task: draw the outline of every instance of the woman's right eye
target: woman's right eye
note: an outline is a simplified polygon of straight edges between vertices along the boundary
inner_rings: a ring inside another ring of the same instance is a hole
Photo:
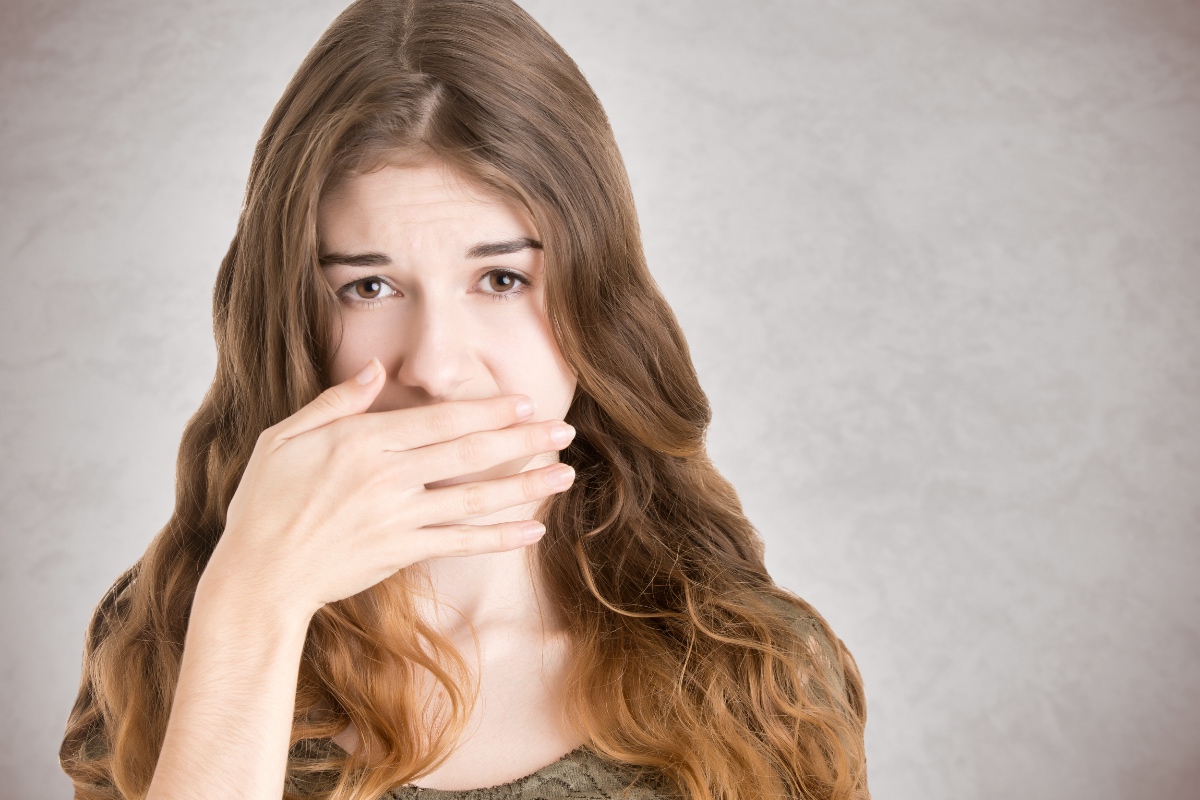
[[[369,307],[381,304],[386,297],[398,294],[388,283],[378,276],[371,276],[347,283],[338,290],[337,294],[351,306]],[[390,294],[384,293],[386,289]]]

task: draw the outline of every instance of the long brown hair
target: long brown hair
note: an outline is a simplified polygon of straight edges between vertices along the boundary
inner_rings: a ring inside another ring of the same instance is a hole
[[[326,367],[336,346],[338,306],[318,267],[317,205],[337,180],[378,165],[397,152],[421,152],[440,159],[530,210],[543,240],[549,325],[579,384],[567,418],[578,434],[561,458],[577,470],[575,486],[542,506],[548,532],[536,547],[542,578],[572,633],[570,721],[599,755],[647,769],[669,793],[701,800],[866,797],[863,685],[849,652],[811,605],[774,584],[764,566],[762,541],[705,452],[711,413],[679,325],[647,269],[629,183],[604,110],[575,64],[538,24],[509,0],[359,0],[340,15],[305,59],[268,121],[256,148],[238,228],[218,274],[213,299],[218,364],[211,388],[183,433],[178,459],[174,513],[140,560],[103,597],[88,627],[79,695],[68,722],[59,757],[80,798],[144,798],[162,745],[196,583],[224,528],[225,512],[261,431],[300,409],[328,385]],[[288,795],[366,800],[437,767],[464,728],[472,699],[465,666],[448,642],[412,612],[417,573],[410,569],[358,595],[324,606],[312,620],[301,664],[288,773]],[[448,699],[449,713],[432,719],[418,703],[416,670],[425,670]],[[354,722],[363,745],[353,753],[317,746]]]

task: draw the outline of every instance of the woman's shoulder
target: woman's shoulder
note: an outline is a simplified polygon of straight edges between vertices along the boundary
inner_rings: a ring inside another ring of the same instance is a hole
[[[811,604],[788,591],[773,587],[760,595],[766,603],[780,612],[789,622],[811,654],[824,675],[834,689],[848,695],[849,684],[858,677],[856,664],[844,642],[835,634],[827,621]]]
[[[758,596],[769,606],[782,614],[790,623],[792,628],[805,635],[814,637],[818,640],[834,638],[832,630],[821,614],[810,604],[790,591],[773,586],[761,591]]]

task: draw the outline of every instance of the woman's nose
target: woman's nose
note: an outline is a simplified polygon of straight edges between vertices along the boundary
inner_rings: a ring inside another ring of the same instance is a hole
[[[402,387],[421,389],[435,400],[452,399],[457,389],[470,379],[470,351],[465,321],[460,319],[451,302],[438,303],[426,301],[417,304],[408,320],[407,328],[399,334],[402,338],[400,345],[401,357],[395,377]]]

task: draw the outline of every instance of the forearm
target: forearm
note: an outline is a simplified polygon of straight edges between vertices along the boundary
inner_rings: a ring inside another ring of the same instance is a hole
[[[307,616],[283,613],[238,593],[218,590],[202,581],[193,604],[178,681],[162,749],[146,800],[186,800],[217,797],[250,800],[277,800],[282,796],[299,666],[308,624]]]

